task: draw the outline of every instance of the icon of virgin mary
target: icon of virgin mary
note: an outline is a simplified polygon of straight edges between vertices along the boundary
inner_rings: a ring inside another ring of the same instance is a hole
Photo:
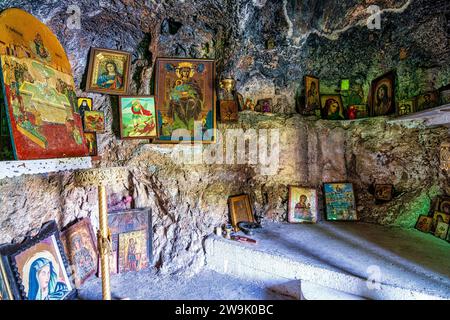
[[[123,77],[118,70],[118,68],[116,62],[112,61],[108,61],[105,63],[105,67],[106,71],[101,74],[98,78],[97,81],[97,85],[102,88],[111,89],[121,89],[123,85]]]
[[[46,258],[41,257],[33,261],[30,268],[28,298],[30,300],[62,300],[69,291],[67,286],[65,283],[58,281],[58,276],[53,265],[53,262]]]

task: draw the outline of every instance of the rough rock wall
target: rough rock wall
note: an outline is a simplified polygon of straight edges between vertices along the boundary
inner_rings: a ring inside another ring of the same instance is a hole
[[[394,66],[404,66],[405,74],[415,74],[411,81],[402,82],[408,93],[417,91],[427,68],[431,66],[437,71],[434,86],[444,82],[447,66],[443,62],[448,55],[448,47],[442,44],[442,10],[437,9],[445,1],[384,1],[383,6],[397,9],[382,16],[388,26],[380,31],[369,32],[361,23],[367,16],[365,10],[368,3],[357,1],[225,1],[215,0],[191,1],[77,1],[81,14],[81,30],[74,30],[67,27],[69,1],[2,1],[0,8],[21,7],[47,23],[61,40],[69,56],[80,96],[84,85],[89,47],[105,47],[133,52],[131,93],[151,94],[152,67],[156,56],[179,56],[217,58],[219,75],[231,75],[239,79],[238,88],[246,97],[274,97],[281,114],[267,115],[243,112],[239,124],[219,125],[222,131],[228,128],[272,128],[280,130],[280,160],[278,173],[274,175],[261,175],[256,165],[197,165],[175,164],[172,158],[172,146],[152,145],[137,141],[122,141],[117,138],[117,98],[93,94],[95,108],[105,111],[107,123],[105,134],[98,135],[101,160],[97,165],[127,165],[131,169],[127,185],[113,187],[111,191],[124,190],[134,197],[136,207],[150,206],[153,211],[155,265],[168,272],[187,270],[196,271],[204,262],[203,239],[217,225],[224,222],[228,217],[227,196],[243,193],[250,193],[257,214],[279,221],[286,220],[287,185],[298,184],[319,187],[323,181],[349,180],[355,184],[360,215],[363,221],[412,227],[418,214],[427,212],[430,197],[443,192],[447,184],[438,167],[437,146],[447,134],[446,129],[425,129],[416,124],[410,128],[387,123],[385,118],[370,119],[351,122],[325,121],[293,115],[296,95],[301,87],[303,75],[313,73],[322,79],[322,88],[333,90],[343,76],[359,80],[365,87],[373,77]],[[89,216],[97,224],[96,190],[75,188],[71,172],[0,180],[0,242],[19,241],[27,234],[38,229],[43,222],[55,218],[62,227],[77,217]],[[393,201],[384,205],[375,205],[368,186],[373,182],[393,182],[398,192]],[[399,61],[397,48],[408,45],[409,59]],[[367,46],[367,39],[373,39],[374,46]],[[427,43],[420,35],[431,35]]]

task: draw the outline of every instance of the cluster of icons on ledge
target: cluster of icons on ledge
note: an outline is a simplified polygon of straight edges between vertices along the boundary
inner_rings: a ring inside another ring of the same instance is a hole
[[[363,88],[361,84],[355,83],[351,83],[349,79],[342,80],[339,94],[321,94],[319,87],[319,79],[312,76],[304,76],[305,94],[299,97],[299,112],[304,115],[315,115],[320,116],[324,119],[335,120],[351,120],[369,117],[370,116],[383,116],[395,114],[400,116],[433,108],[437,106],[450,103],[450,85],[444,86],[438,90],[428,91],[414,97],[395,102],[396,75],[395,71],[390,71],[372,81],[367,100],[368,103],[362,103],[365,101]]]
[[[97,155],[97,133],[105,132],[105,115],[103,111],[95,110],[93,100],[87,97],[77,98],[70,63],[62,46],[49,28],[28,13],[18,9],[7,9],[0,14],[0,46],[2,94],[0,113],[0,155],[3,160],[11,159],[24,160]],[[185,134],[182,139],[191,142],[212,143],[216,140],[216,109],[215,60],[203,59],[157,58],[155,65],[155,85],[154,96],[129,96],[129,87],[131,72],[131,54],[127,52],[96,48],[91,48],[85,90],[89,92],[117,95],[119,100],[111,99],[113,110],[119,108],[120,138],[125,139],[149,139],[157,143],[179,143],[179,139],[173,139],[173,133],[180,128]],[[316,114],[330,120],[351,119],[395,113],[395,73],[391,72],[373,80],[367,105],[360,102],[364,100],[361,85],[350,86],[349,80],[342,81],[340,95],[320,94],[319,79],[311,76],[304,76],[305,90],[300,103],[299,112],[304,115]],[[272,99],[259,99],[256,104],[250,98],[246,99],[234,89],[235,83],[234,79],[223,79],[218,89],[219,113],[221,122],[238,121],[238,111],[249,110],[264,112],[274,112],[278,106],[272,104]],[[396,108],[399,115],[436,106],[439,99],[438,92],[428,92],[413,99],[401,101]],[[442,90],[440,99],[449,99],[448,91]],[[348,103],[345,109],[342,97]]]
[[[430,210],[428,215],[421,215],[418,219],[415,227],[419,230],[426,233],[430,233],[439,238],[450,242],[450,197],[446,196],[440,196],[435,198],[432,202]]]
[[[88,279],[94,275],[101,277],[100,259],[97,246],[97,241],[89,218],[83,218],[68,226],[60,233],[55,221],[50,221],[45,224],[37,235],[27,239],[22,244],[6,244],[0,245],[0,300],[58,300],[73,299],[77,297],[77,289]],[[112,248],[109,257],[110,274],[114,274],[140,270],[148,268],[152,263],[152,225],[150,209],[125,209],[119,211],[109,212],[108,217],[108,224],[111,232]]]
[[[343,182],[341,183],[324,183],[322,193],[325,212],[327,221],[358,221],[353,183]],[[287,221],[290,223],[317,223],[320,219],[320,212],[319,193],[317,189],[298,186],[288,186],[288,208]],[[216,231],[216,235],[223,235],[230,239],[234,234],[231,232],[241,230],[250,236],[260,228],[260,221],[256,221],[253,212],[249,195],[245,195],[234,196],[229,198],[229,207],[231,223],[224,226],[220,226]],[[373,184],[369,191],[374,197],[375,203],[381,204],[392,200],[395,195],[395,190],[393,184]],[[252,238],[244,239],[240,236],[237,241],[256,243]]]

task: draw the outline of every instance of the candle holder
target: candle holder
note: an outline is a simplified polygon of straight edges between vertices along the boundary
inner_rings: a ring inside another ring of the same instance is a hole
[[[108,168],[97,168],[75,172],[75,185],[82,187],[89,187],[96,186],[98,190],[99,218],[99,229],[97,235],[98,245],[98,249],[100,257],[100,261],[102,284],[102,296],[103,300],[111,300],[110,277],[109,257],[111,252],[111,235],[108,227],[107,206],[106,186],[109,185],[126,182],[128,178],[128,170],[124,167],[112,167]]]

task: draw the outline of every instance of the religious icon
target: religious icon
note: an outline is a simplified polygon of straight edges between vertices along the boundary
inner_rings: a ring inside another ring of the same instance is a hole
[[[243,221],[252,222],[256,222],[253,215],[253,211],[250,204],[250,199],[248,195],[241,195],[239,196],[234,196],[229,198],[229,204],[231,220],[231,223],[235,230],[235,231],[239,231],[238,223]]]
[[[86,91],[110,94],[126,94],[128,90],[128,86],[130,78],[130,74],[131,54],[127,52],[98,48],[91,48]]]
[[[450,214],[442,213],[444,212],[435,211],[433,216],[433,220],[431,228],[430,232],[431,231],[433,234],[436,230],[437,226],[440,222],[448,224],[449,222],[450,224]]]
[[[238,105],[235,100],[221,100],[220,103],[220,118],[221,122],[233,122],[238,120]]]
[[[295,186],[289,186],[288,214],[288,222],[293,223],[302,223],[307,222],[312,223],[316,223],[318,218],[318,209],[317,192],[315,189],[299,187]]]
[[[356,209],[355,198],[353,189],[353,185],[350,183],[324,183],[324,192],[326,209],[327,219],[330,220],[339,220],[350,221],[358,220]]]
[[[415,102],[415,100],[413,99],[404,99],[406,100],[402,100],[398,103],[397,112],[398,116],[406,115],[415,111],[415,106],[414,108]]]
[[[100,133],[105,131],[104,112],[102,111],[85,111],[84,114],[84,131],[87,132],[100,132]]]
[[[85,218],[70,227],[62,233],[61,238],[64,248],[74,272],[76,286],[79,287],[80,285],[97,271],[97,252],[95,243],[96,239],[94,236],[91,224],[89,218]]]
[[[376,200],[387,201],[393,200],[392,199],[393,189],[393,185],[391,184],[375,184],[375,194],[374,192],[375,198]]]
[[[139,231],[135,231],[124,233],[119,234],[119,261],[118,265],[120,273],[130,271],[138,271],[147,268],[149,264],[149,260],[147,254],[148,250],[147,249],[147,234],[146,230],[141,230]]]
[[[27,240],[15,248],[15,252],[11,254],[9,258],[11,262],[15,277],[23,299],[32,300],[60,300],[74,298],[76,292],[69,278],[70,274],[67,261],[59,235],[56,222],[52,221],[44,226],[38,236]]]
[[[257,101],[257,104],[255,108],[255,111],[266,113],[268,113],[272,112],[272,99],[270,98],[266,99],[261,99]]]
[[[439,95],[438,91],[430,91],[416,97],[417,103],[416,102],[417,110],[415,111],[420,111],[432,108],[437,107],[439,103]]]
[[[98,154],[97,140],[96,133],[92,133],[86,132],[84,134],[88,148],[89,152],[89,156],[97,156]]]
[[[370,112],[372,116],[381,116],[390,114],[395,113],[395,92],[394,88],[395,84],[395,72],[390,72],[372,81],[371,87],[370,98]]]
[[[438,211],[450,215],[450,197],[446,196],[439,196],[436,203],[435,211]]]
[[[436,228],[434,235],[439,238],[443,239],[444,241],[447,237],[448,230],[449,228],[449,224],[444,222],[438,222]]]
[[[70,64],[63,48],[53,33],[41,22],[29,14],[19,9],[7,9],[0,14],[0,41],[9,49],[0,56],[0,64],[2,80],[4,87],[4,102],[8,125],[10,129],[14,158],[20,160],[86,156],[88,152],[82,133],[82,120],[77,110],[77,103],[74,80],[72,76]]]
[[[246,98],[244,105],[244,110],[247,110],[254,111],[255,107],[254,103],[253,103],[252,99],[248,98]]]
[[[145,139],[157,137],[157,114],[155,106],[155,99],[151,96],[121,96],[119,100],[120,130],[122,140],[123,139]]]
[[[215,65],[214,60],[200,59],[182,59],[158,58],[156,62],[156,92],[155,97],[158,104],[158,117],[159,137],[157,142],[163,142],[180,143],[180,138],[184,141],[192,142],[199,141],[203,143],[214,143],[216,136],[215,91],[214,87]]]
[[[119,250],[120,235],[124,233],[128,233],[136,231],[145,231],[147,240],[146,249],[146,258],[149,264],[152,260],[152,240],[153,236],[152,231],[151,209],[128,209],[126,210],[116,211],[108,213],[108,225],[111,231],[112,247],[112,252],[118,252]],[[115,257],[121,257],[119,252]]]
[[[320,95],[321,103],[321,111],[322,117],[323,119],[334,120],[343,120],[345,119],[344,114],[344,110],[341,97],[340,95]]]
[[[80,97],[79,97],[77,101],[77,106],[78,110],[76,110],[80,113],[81,117],[83,117],[85,111],[89,111],[93,110],[93,102],[92,98]]]
[[[415,228],[420,231],[427,233],[430,232],[432,226],[433,220],[433,218],[425,215],[420,215],[417,221]]]
[[[301,113],[301,114],[306,115],[315,115],[316,110],[320,109],[320,98],[319,79],[312,76],[304,76],[305,90],[305,106]]]

